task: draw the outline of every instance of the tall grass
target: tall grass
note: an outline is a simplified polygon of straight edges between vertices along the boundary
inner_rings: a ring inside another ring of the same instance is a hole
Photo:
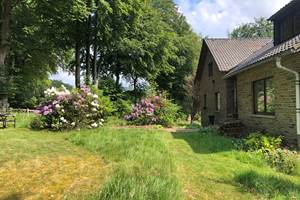
[[[246,190],[259,193],[269,199],[300,199],[300,184],[295,183],[288,179],[278,175],[263,173],[259,173],[255,171],[247,171],[245,172],[240,174],[235,178],[238,183],[242,184],[242,185]]]
[[[142,129],[123,129],[121,130],[115,129],[104,128],[99,130],[77,133],[73,133],[69,140],[75,144],[80,145],[94,152],[98,152],[103,156],[105,160],[111,162],[114,167],[114,173],[110,179],[99,192],[91,197],[91,199],[112,200],[122,200],[126,199],[137,200],[154,200],[158,199],[163,200],[174,200],[181,199],[181,188],[179,183],[175,174],[175,169],[173,160],[170,154],[162,140],[163,134],[156,130],[154,131]]]

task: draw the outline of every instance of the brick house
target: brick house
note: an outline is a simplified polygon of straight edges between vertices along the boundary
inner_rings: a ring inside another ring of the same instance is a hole
[[[200,58],[200,60],[195,82],[197,90],[197,105],[199,103],[203,126],[214,124],[221,125],[225,122],[234,119],[238,119],[246,126],[252,129],[263,130],[273,134],[284,135],[286,140],[292,144],[296,144],[300,139],[300,42],[300,0],[293,0],[270,18],[274,25],[274,39],[242,39],[238,40],[224,39],[205,39]],[[212,70],[214,76],[210,76]]]

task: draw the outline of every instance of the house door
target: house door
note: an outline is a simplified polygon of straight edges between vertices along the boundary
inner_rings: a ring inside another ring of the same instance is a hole
[[[209,116],[209,125],[215,125],[215,116]]]
[[[233,118],[238,118],[238,104],[237,89],[237,82],[236,78],[234,78],[233,89],[234,103],[234,107]]]

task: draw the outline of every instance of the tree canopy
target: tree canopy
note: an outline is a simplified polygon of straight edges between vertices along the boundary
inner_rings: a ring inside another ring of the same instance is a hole
[[[232,38],[265,38],[272,37],[273,35],[273,23],[269,21],[265,18],[261,17],[262,18],[255,18],[254,22],[243,24],[234,29],[229,35]]]
[[[37,0],[3,0],[1,6],[1,34],[0,55],[1,77],[9,77],[10,81],[2,79],[6,83],[10,82],[9,91],[4,91],[8,86],[1,85],[1,90],[9,96],[14,106],[27,106],[26,102],[34,97],[42,96],[42,90],[51,84],[48,78],[50,74],[61,68],[74,74],[76,88],[83,84],[92,84],[101,88],[105,85],[104,80],[114,81],[115,91],[119,93],[124,91],[120,86],[122,77],[132,84],[134,97],[139,98],[138,92],[141,82],[145,82],[156,90],[169,93],[170,97],[182,105],[187,96],[186,86],[188,78],[196,69],[200,47],[200,37],[192,31],[184,16],[180,14],[172,0],[69,0],[59,1]]]

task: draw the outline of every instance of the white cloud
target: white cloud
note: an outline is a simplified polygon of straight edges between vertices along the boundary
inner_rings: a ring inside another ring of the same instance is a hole
[[[204,36],[215,37],[227,37],[228,32],[232,31],[235,27],[243,23],[252,22],[255,17],[269,17],[276,12],[282,7],[287,4],[291,0],[199,0],[176,0],[180,11],[184,15],[185,15],[188,21],[196,32]]]
[[[75,86],[75,79],[74,75],[70,74],[67,72],[65,72],[61,70],[59,70],[57,74],[54,74],[50,76],[50,79],[53,80],[59,80],[65,83],[69,84],[73,86]]]

